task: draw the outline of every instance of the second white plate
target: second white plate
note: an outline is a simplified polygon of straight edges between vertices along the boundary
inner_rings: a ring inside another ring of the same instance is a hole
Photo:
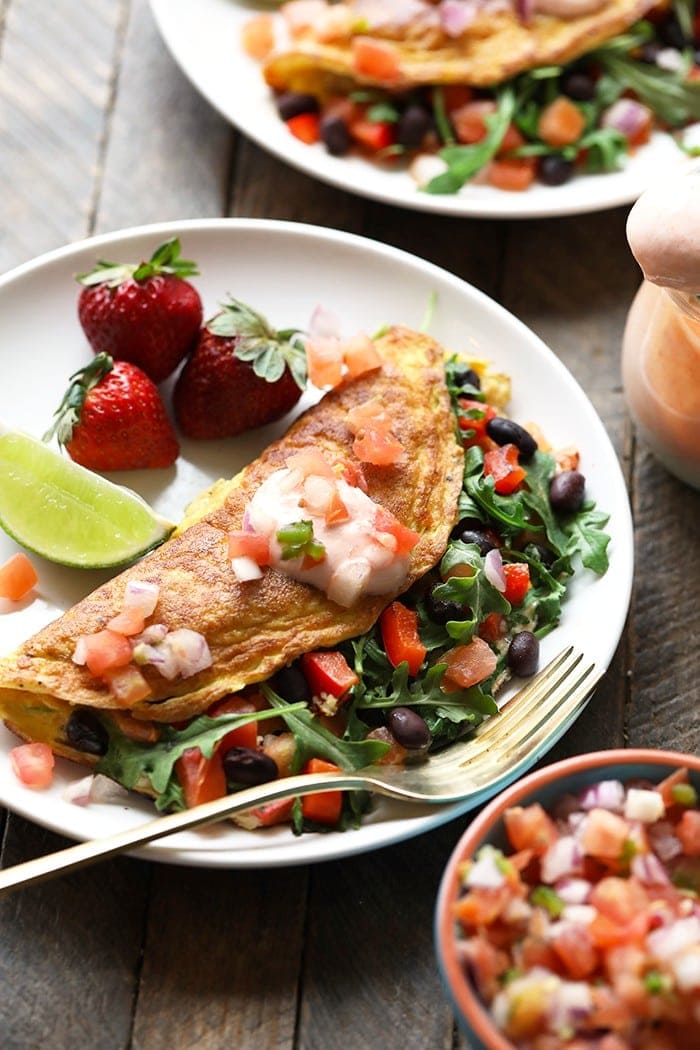
[[[176,62],[201,94],[228,120],[265,149],[308,174],[339,188],[384,202],[426,212],[486,218],[525,218],[550,217],[602,210],[633,202],[654,179],[672,165],[681,163],[685,157],[668,134],[654,133],[651,143],[636,152],[621,171],[603,175],[578,176],[561,187],[549,187],[537,183],[525,192],[506,192],[488,186],[468,185],[458,195],[436,196],[419,191],[408,172],[384,168],[358,157],[333,157],[321,146],[307,146],[293,137],[277,115],[271,94],[263,79],[258,65],[245,54],[240,43],[241,27],[259,10],[271,10],[270,5],[223,0],[150,0],[158,27]]]

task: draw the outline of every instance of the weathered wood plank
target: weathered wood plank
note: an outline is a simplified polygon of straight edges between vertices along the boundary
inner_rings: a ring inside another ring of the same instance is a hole
[[[134,1050],[176,1050],[261,1047],[285,1050],[294,1046],[299,958],[302,951],[306,874],[303,869],[215,872],[154,865],[153,884],[138,1005],[132,1043]]]
[[[82,5],[78,18],[71,0],[39,5],[35,0],[16,0],[7,6],[0,67],[0,153],[3,177],[2,223],[0,227],[0,272],[41,252],[79,238],[89,232],[123,22],[128,0],[90,0]]]

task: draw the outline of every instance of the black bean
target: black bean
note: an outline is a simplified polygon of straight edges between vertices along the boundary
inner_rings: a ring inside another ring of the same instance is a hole
[[[481,554],[486,555],[490,550],[494,549],[497,545],[490,530],[466,529],[460,533],[459,538],[464,544],[474,544],[478,547]]]
[[[648,64],[656,64],[657,57],[662,49],[662,45],[657,41],[652,41],[643,45],[640,52],[640,57],[642,61]]]
[[[396,707],[391,710],[387,717],[387,725],[396,741],[402,746],[409,750],[422,750],[428,747],[431,741],[431,735],[425,720],[412,709],[405,707]]]
[[[584,72],[580,71],[573,71],[563,77],[561,86],[564,94],[577,101],[588,101],[592,100],[595,94],[595,83],[591,76]]]
[[[452,378],[455,386],[462,390],[466,387],[469,386],[477,390],[481,390],[481,381],[479,375],[474,369],[464,366],[460,366],[453,370]]]
[[[515,675],[522,677],[529,677],[536,672],[539,661],[539,641],[531,631],[522,631],[513,637],[509,646],[507,658],[508,665]]]
[[[556,186],[564,184],[572,177],[575,168],[574,161],[566,159],[560,155],[556,154],[550,154],[541,157],[538,163],[538,174],[540,181],[547,185]]]
[[[432,127],[432,120],[428,111],[422,106],[415,103],[410,103],[400,116],[397,125],[396,131],[398,143],[408,149],[417,149],[421,146],[426,135]]]
[[[660,39],[666,46],[680,50],[683,50],[686,45],[685,36],[678,20],[673,16],[664,21],[658,28],[657,32]]]
[[[320,121],[320,132],[321,138],[328,152],[335,156],[343,156],[349,151],[351,144],[351,136],[346,122],[339,115],[327,115]]]
[[[287,121],[296,116],[307,113],[318,113],[319,109],[319,101],[312,95],[307,93],[291,92],[287,92],[278,96],[276,102],[278,113],[283,121]]]
[[[289,703],[306,702],[311,699],[311,692],[305,677],[298,665],[292,664],[281,669],[272,677],[270,684],[274,692]]]
[[[238,784],[250,786],[261,784],[276,779],[278,775],[278,768],[274,760],[264,752],[242,747],[234,747],[227,750],[223,756],[223,765],[225,774],[228,781]]]
[[[583,503],[585,491],[585,478],[580,472],[573,470],[559,472],[555,475],[550,484],[549,494],[550,504],[554,512],[567,513],[574,513],[580,510]]]
[[[357,713],[360,719],[369,726],[376,728],[386,724],[386,712],[384,708],[378,707],[367,707],[358,709]]]
[[[425,601],[427,613],[435,623],[445,624],[449,621],[462,621],[471,618],[472,614],[470,608],[455,601],[436,598],[434,592],[440,584],[436,584],[426,595]]]
[[[466,517],[459,520],[452,530],[451,535],[452,539],[459,539],[462,533],[466,530],[475,530],[480,531],[485,527],[483,522],[480,519],[472,517]]]
[[[101,756],[106,754],[109,744],[108,734],[98,715],[91,710],[79,709],[72,713],[66,725],[65,731],[69,744],[77,750],[86,753]]]
[[[486,434],[499,445],[514,444],[518,448],[520,461],[529,462],[533,457],[538,448],[537,442],[528,431],[512,420],[497,416],[487,422],[486,427]]]

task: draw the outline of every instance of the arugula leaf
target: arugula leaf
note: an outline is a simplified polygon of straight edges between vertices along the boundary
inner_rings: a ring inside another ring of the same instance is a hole
[[[609,519],[609,514],[596,510],[592,502],[587,502],[578,514],[572,515],[562,526],[568,537],[567,551],[571,554],[578,553],[581,557],[583,565],[600,575],[605,573],[609,565],[607,550],[610,538],[603,530]]]
[[[134,788],[142,777],[147,779],[156,795],[156,805],[159,810],[171,806],[184,809],[184,801],[174,771],[175,764],[185,751],[197,747],[206,758],[210,758],[217,743],[232,729],[257,721],[276,716],[276,711],[255,711],[222,715],[215,718],[205,715],[195,718],[185,729],[177,730],[167,724],[162,727],[159,740],[155,743],[144,744],[134,741],[122,734],[110,719],[102,721],[110,739],[107,752],[97,763],[96,770],[130,789]],[[294,704],[294,709],[304,708],[305,704]]]
[[[539,526],[528,520],[527,508],[524,506],[521,492],[507,497],[495,493],[493,478],[483,476],[483,452],[476,446],[466,450],[464,468],[464,486],[467,496],[476,504],[480,511],[478,516],[495,519],[506,539],[527,528],[536,530]]]
[[[663,121],[673,127],[679,127],[691,121],[700,119],[700,81],[690,81],[685,78],[685,68],[678,72],[666,70],[654,65],[638,61],[608,44],[592,52],[590,57],[601,65],[604,70],[620,84],[623,90],[631,90]]]
[[[373,763],[383,756],[388,749],[388,745],[378,740],[341,740],[318,723],[314,716],[305,705],[290,705],[278,695],[264,682],[260,688],[276,714],[281,715],[290,731],[294,734],[297,746],[293,764],[295,771],[301,769],[311,757],[324,758],[344,769],[356,770]]]
[[[434,596],[436,600],[454,601],[470,609],[471,616],[462,620],[449,621],[446,625],[447,634],[461,644],[466,644],[473,638],[479,624],[492,612],[507,614],[511,609],[510,604],[496,588],[487,580],[483,570],[484,560],[476,545],[456,541],[450,544],[440,566],[440,574],[446,580],[434,589]],[[471,566],[472,576],[448,576],[456,566]]]
[[[480,141],[470,145],[447,145],[438,153],[447,165],[447,171],[433,178],[424,188],[426,192],[433,194],[455,194],[496,155],[514,115],[516,107],[515,94],[512,85],[507,84],[496,92],[496,112],[486,117],[487,135]]]
[[[548,541],[560,557],[566,555],[568,538],[552,509],[549,498],[549,486],[555,471],[555,461],[553,456],[548,453],[543,453],[538,450],[529,464],[525,464],[526,474],[526,487],[522,492],[522,498],[527,507],[537,515],[543,523]]]
[[[622,158],[629,152],[629,145],[626,136],[616,129],[608,127],[593,128],[584,135],[578,143],[578,148],[588,150],[585,166],[586,170],[592,173],[610,172],[620,168]]]

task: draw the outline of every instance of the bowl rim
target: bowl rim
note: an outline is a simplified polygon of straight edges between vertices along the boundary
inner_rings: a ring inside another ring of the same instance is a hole
[[[556,781],[588,770],[618,765],[648,764],[674,768],[685,767],[700,775],[700,756],[666,749],[634,748],[618,748],[571,756],[530,773],[510,786],[488,803],[467,828],[456,844],[446,866],[440,885],[436,906],[435,935],[439,965],[454,1009],[463,1015],[476,1036],[491,1050],[515,1050],[514,1045],[500,1033],[467,976],[458,955],[451,906],[458,891],[458,870],[464,859],[472,855],[484,837],[501,818],[505,810],[519,803],[525,797]]]

